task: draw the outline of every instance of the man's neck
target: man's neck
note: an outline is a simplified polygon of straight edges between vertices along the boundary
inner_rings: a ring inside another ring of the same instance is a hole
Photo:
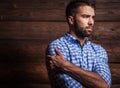
[[[82,38],[81,36],[81,38],[79,37],[71,31],[70,34],[76,38],[76,39],[80,41],[80,45],[83,46],[84,46],[84,44],[87,39],[87,37]]]

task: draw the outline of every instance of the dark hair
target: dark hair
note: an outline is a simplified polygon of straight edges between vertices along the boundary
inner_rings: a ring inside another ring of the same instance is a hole
[[[78,7],[83,5],[87,5],[92,7],[92,8],[96,9],[95,2],[94,0],[73,0],[67,5],[66,10],[66,19],[70,16],[74,16],[77,12]],[[68,21],[68,20],[67,19],[67,21]]]

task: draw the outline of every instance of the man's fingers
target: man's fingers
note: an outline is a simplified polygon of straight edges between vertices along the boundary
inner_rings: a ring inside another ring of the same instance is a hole
[[[47,56],[50,60],[55,58],[55,56],[47,55]]]
[[[62,56],[62,54],[58,48],[55,49],[57,55]]]
[[[59,49],[57,48],[55,48],[55,51],[58,56],[63,56]],[[47,57],[52,58],[52,56],[51,55],[47,55]]]
[[[51,55],[47,55],[47,57],[51,58]]]
[[[50,65],[51,69],[54,69],[55,67],[54,63],[50,60],[49,63],[50,61]]]

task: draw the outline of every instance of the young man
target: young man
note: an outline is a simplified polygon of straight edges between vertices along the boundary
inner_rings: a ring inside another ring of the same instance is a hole
[[[87,0],[75,0],[71,2],[70,2],[67,7],[66,10],[66,15],[67,21],[69,25],[69,32],[65,34],[66,35],[52,42],[48,47],[46,57],[46,64],[51,85],[52,88],[97,88],[109,88],[111,84],[111,75],[108,64],[108,59],[106,51],[99,45],[93,43],[88,40],[88,37],[92,34],[93,30],[95,13],[95,4],[93,1]]]

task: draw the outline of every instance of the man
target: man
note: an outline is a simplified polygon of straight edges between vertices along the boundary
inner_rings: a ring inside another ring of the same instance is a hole
[[[69,3],[66,9],[66,15],[67,21],[69,25],[69,32],[65,34],[66,35],[54,41],[50,44],[49,44],[46,55],[46,64],[51,85],[52,88],[97,88],[109,88],[111,84],[111,75],[108,64],[108,59],[106,51],[99,45],[93,43],[88,40],[88,37],[92,34],[93,30],[95,13],[95,4],[93,1],[83,0],[74,0]]]

